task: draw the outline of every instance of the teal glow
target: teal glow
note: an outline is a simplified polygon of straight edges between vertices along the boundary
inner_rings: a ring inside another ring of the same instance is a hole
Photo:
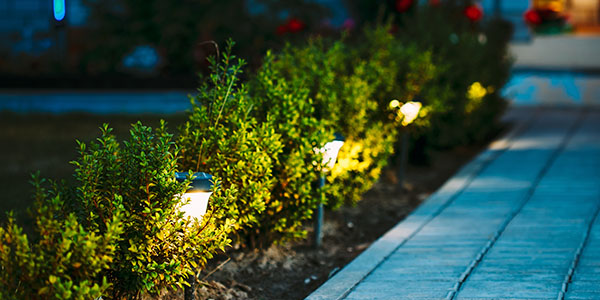
[[[54,16],[55,20],[60,21],[61,21],[64,19],[65,15],[65,0],[53,0],[53,8]]]

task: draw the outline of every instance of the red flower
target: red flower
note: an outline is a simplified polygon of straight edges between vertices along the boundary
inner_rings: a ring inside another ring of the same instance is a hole
[[[305,28],[305,23],[300,20],[296,18],[290,18],[286,23],[279,26],[277,28],[276,32],[278,35],[282,35],[288,33],[295,33],[301,31]]]
[[[303,22],[296,18],[290,18],[287,24],[288,31],[293,33],[298,32],[304,29],[305,25]]]
[[[414,1],[412,0],[396,0],[396,10],[399,12],[404,12],[408,10],[413,4]]]
[[[524,17],[525,21],[529,24],[534,25],[538,25],[542,23],[542,19],[540,15],[537,10],[531,9],[530,9],[525,12]]]
[[[350,31],[355,28],[356,24],[354,20],[355,19],[349,18],[347,19],[346,19],[342,25],[342,29],[348,31]]]
[[[480,20],[483,16],[483,11],[481,7],[477,4],[473,4],[468,6],[467,6],[464,11],[465,16],[473,22],[476,22]]]

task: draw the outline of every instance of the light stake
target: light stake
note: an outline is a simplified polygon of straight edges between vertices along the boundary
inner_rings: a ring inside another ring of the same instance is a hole
[[[405,103],[400,106],[401,103],[397,100],[393,100],[390,103],[390,108],[398,108],[398,115],[401,116],[401,126],[406,127],[413,123],[419,115],[422,105],[420,102],[416,102],[410,101]],[[402,130],[401,137],[401,145],[400,153],[397,157],[398,163],[398,171],[397,175],[398,187],[401,192],[403,189],[403,185],[408,153],[409,134],[408,130]]]
[[[198,172],[193,174],[191,182],[188,189],[181,197],[184,199],[189,199],[189,202],[181,207],[181,210],[186,217],[194,218],[200,221],[206,212],[207,210],[209,199],[212,193],[212,189],[213,185],[212,176],[206,173]],[[196,275],[187,277],[189,286],[184,288],[184,300],[194,300],[195,279]],[[178,172],[174,175],[177,181],[182,182],[188,178],[189,174],[184,172]]]
[[[316,212],[316,216],[314,228],[314,244],[315,248],[319,248],[322,243],[322,227],[324,216],[324,209],[323,204],[325,200],[325,196],[323,192],[323,188],[325,184],[325,173],[330,171],[334,167],[340,150],[344,143],[344,137],[336,133],[334,140],[327,143],[321,148],[315,148],[315,152],[323,154],[322,169],[321,176],[319,181],[320,197],[321,198]]]

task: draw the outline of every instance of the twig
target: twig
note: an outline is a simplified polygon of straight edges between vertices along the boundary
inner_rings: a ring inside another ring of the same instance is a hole
[[[217,61],[219,61],[220,57],[219,47],[217,43],[213,40],[210,40],[208,41],[201,42],[197,45],[201,45],[210,44],[214,45],[216,51]]]
[[[208,277],[221,268],[227,263],[231,260],[230,256],[229,258],[214,269],[202,278],[201,281],[205,281]]]
[[[224,107],[226,104],[228,100],[231,89],[236,80],[235,78],[232,78],[225,95],[224,100],[222,104],[218,115],[215,122],[215,127],[216,127],[223,111]],[[233,77],[234,76],[238,75],[237,74],[238,69],[234,69]]]

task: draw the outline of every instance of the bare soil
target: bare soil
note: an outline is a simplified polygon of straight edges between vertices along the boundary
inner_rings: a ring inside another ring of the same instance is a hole
[[[310,238],[305,241],[271,247],[264,250],[251,250],[234,247],[225,254],[213,260],[200,274],[196,292],[196,299],[303,299],[368,247],[371,243],[404,218],[427,197],[437,189],[465,163],[472,158],[483,148],[482,144],[440,152],[432,153],[430,165],[424,166],[409,165],[406,174],[406,181],[401,191],[397,187],[393,170],[386,171],[381,181],[354,207],[345,207],[337,211],[326,211],[323,245],[318,251],[313,246]],[[175,129],[185,121],[185,116],[130,115],[124,116],[97,116],[81,114],[55,116],[45,115],[24,115],[0,113],[0,207],[0,221],[4,219],[6,211],[13,210],[26,225],[30,221],[24,212],[31,203],[31,189],[28,182],[31,173],[40,170],[43,177],[70,179],[74,167],[68,163],[77,157],[75,138],[87,142],[97,137],[100,132],[98,128],[104,123],[110,123],[119,139],[127,137],[130,124],[139,120],[148,125],[156,126],[162,117],[168,121],[171,129]],[[180,291],[163,295],[160,299],[183,299],[183,293]],[[312,225],[307,223],[307,230],[312,231]]]

